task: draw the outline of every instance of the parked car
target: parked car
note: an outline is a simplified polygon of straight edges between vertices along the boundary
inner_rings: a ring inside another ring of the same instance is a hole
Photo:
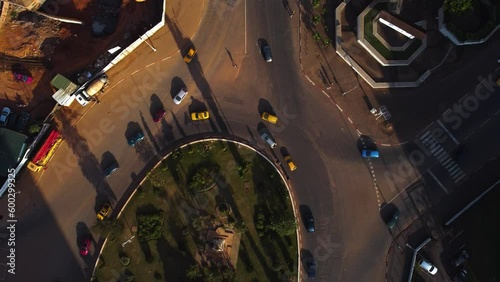
[[[466,261],[469,257],[469,254],[465,251],[467,250],[464,250],[458,254],[453,258],[452,263],[455,267],[457,267],[461,265],[466,262]]]
[[[179,105],[184,99],[188,94],[187,88],[185,87],[183,87],[176,96],[175,96],[173,100],[176,105]]]
[[[272,55],[270,46],[265,42],[263,42],[261,47],[262,53],[263,56],[266,62],[272,62]]]
[[[97,218],[100,220],[104,220],[111,210],[111,208],[110,204],[106,203],[105,203],[97,215]]]
[[[14,79],[17,81],[24,82],[22,83],[28,84],[32,83],[33,79],[34,78],[28,75],[23,74],[16,72],[14,72],[13,75],[14,75]]]
[[[15,126],[15,131],[19,132],[23,132],[26,125],[30,117],[30,114],[24,111],[20,114]],[[12,117],[11,118],[12,120]]]
[[[379,158],[379,151],[375,150],[362,150],[362,156],[365,158]]]
[[[196,54],[198,52],[193,48],[195,47],[191,47],[188,51],[184,57],[184,61],[187,63],[190,63]]]
[[[153,118],[154,123],[155,122],[158,122],[165,116],[166,112],[164,108],[160,108],[155,114]]]
[[[394,228],[399,220],[400,212],[397,208],[393,213],[390,219],[387,223],[387,227],[390,229]]]
[[[204,120],[209,119],[209,113],[208,111],[205,111],[201,112],[195,112],[191,113],[191,118],[193,121],[200,120]]]
[[[266,112],[262,113],[262,116],[261,116],[263,120],[267,121],[273,124],[276,124],[278,120],[278,118],[277,117]]]
[[[112,163],[104,169],[104,173],[106,178],[110,176],[119,168],[118,163],[114,162]]]
[[[276,148],[277,144],[269,135],[268,133],[264,132],[260,135],[261,137],[272,149]]]
[[[304,221],[304,225],[307,231],[307,232],[312,233],[315,231],[314,218],[311,211],[309,209],[305,211],[304,212],[303,217]]]
[[[468,273],[466,268],[462,268],[455,274],[453,278],[453,282],[466,282],[467,280],[467,275]]]
[[[129,146],[130,146],[134,147],[137,143],[144,139],[145,137],[142,131],[140,131],[136,133],[136,134],[129,138],[128,142]]]
[[[284,160],[288,165],[290,170],[293,171],[297,169],[297,168],[290,155],[286,155],[284,158]]]
[[[10,108],[6,107],[4,107],[0,115],[0,126],[6,126],[11,112]]]
[[[419,263],[420,268],[424,270],[428,273],[432,275],[435,275],[438,271],[438,269],[433,265],[431,263],[424,259],[421,259]]]
[[[305,270],[307,274],[309,279],[313,279],[316,277],[317,265],[316,261],[312,258],[308,258],[305,262]]]
[[[85,256],[87,256],[89,253],[91,245],[91,240],[90,236],[85,236],[80,243],[80,255]]]

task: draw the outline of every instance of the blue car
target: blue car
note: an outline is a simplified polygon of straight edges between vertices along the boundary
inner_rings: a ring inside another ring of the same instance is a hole
[[[379,158],[379,151],[375,150],[362,150],[362,156],[365,158]]]
[[[132,136],[128,141],[129,146],[134,147],[136,144],[137,143],[144,139],[145,136],[144,135],[142,131],[139,131],[139,132]]]

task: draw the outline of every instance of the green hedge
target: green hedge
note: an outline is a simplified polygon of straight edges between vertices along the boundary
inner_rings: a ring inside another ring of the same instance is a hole
[[[160,239],[163,235],[163,228],[162,230],[163,222],[163,215],[162,211],[157,213],[149,214],[139,214],[137,217],[138,225],[138,229],[137,234],[139,242],[145,242],[151,240],[155,240]]]

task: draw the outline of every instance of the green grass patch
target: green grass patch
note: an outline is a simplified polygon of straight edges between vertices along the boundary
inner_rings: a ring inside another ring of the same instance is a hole
[[[371,45],[387,60],[406,60],[422,45],[422,41],[418,39],[414,39],[413,41],[407,49],[403,51],[392,51],[388,49],[377,39],[373,33],[373,21],[380,11],[389,9],[387,3],[382,3],[375,5],[372,10],[365,15],[364,20],[364,36],[366,41]]]
[[[297,275],[297,261],[296,224],[287,191],[279,176],[272,166],[254,152],[230,143],[217,142],[207,143],[193,145],[177,151],[157,168],[153,181],[145,181],[123,212],[121,220],[126,222],[126,228],[116,240],[107,244],[102,254],[102,262],[96,271],[96,276],[102,281],[116,280],[116,272],[124,277],[127,273],[132,273],[137,281],[155,281],[163,279],[170,281],[281,281]],[[235,271],[225,268],[215,269],[200,266],[195,256],[205,245],[205,233],[208,227],[218,223],[238,231],[240,237],[237,262]],[[195,177],[208,163],[219,168],[203,174],[197,181],[203,182],[203,187],[215,183],[210,190],[188,188]],[[134,225],[138,227],[139,236],[123,247],[120,245],[132,236],[129,228]],[[265,219],[259,229],[256,227],[258,213],[264,214]],[[126,266],[119,262],[125,251],[131,262]]]

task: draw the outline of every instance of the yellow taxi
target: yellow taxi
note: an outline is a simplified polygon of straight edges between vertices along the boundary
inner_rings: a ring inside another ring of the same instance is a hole
[[[205,111],[201,112],[197,112],[191,113],[191,118],[193,121],[200,120],[204,120],[209,119],[209,113],[208,111]]]
[[[184,57],[184,61],[187,63],[190,63],[196,54],[196,50],[192,47],[191,47]]]
[[[278,120],[278,118],[277,117],[266,112],[262,113],[262,116],[261,116],[263,120],[267,121],[273,124],[276,124]]]
[[[107,202],[101,209],[97,215],[97,218],[100,220],[104,220],[111,210],[111,207]]]
[[[290,170],[293,171],[297,169],[297,168],[290,155],[288,155],[284,157],[284,161],[288,164]]]

